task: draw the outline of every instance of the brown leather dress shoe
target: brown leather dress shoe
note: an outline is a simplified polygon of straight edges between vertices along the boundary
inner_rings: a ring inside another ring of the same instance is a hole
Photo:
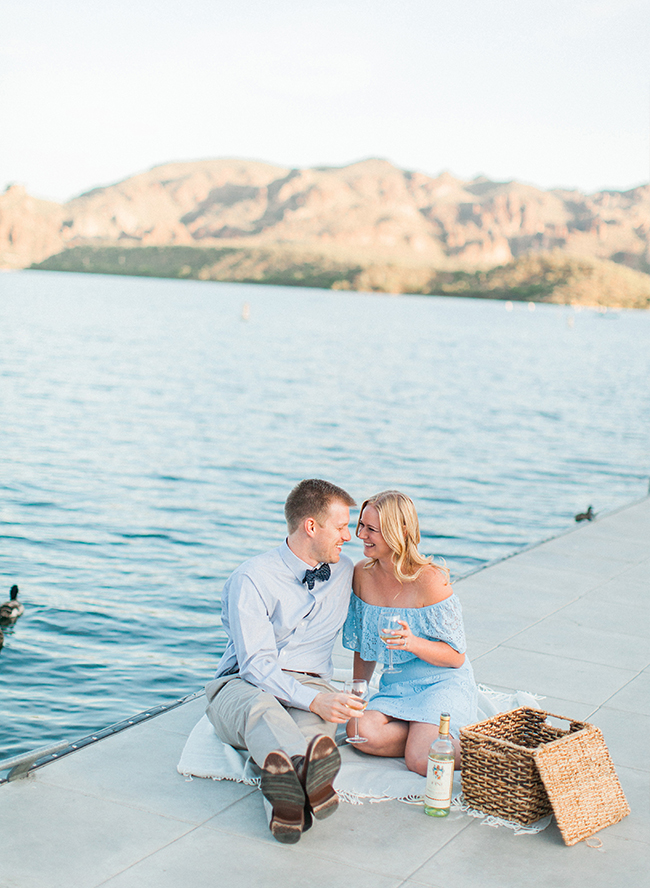
[[[281,843],[292,844],[299,841],[305,824],[304,810],[306,803],[305,793],[299,777],[289,756],[280,749],[267,754],[262,771],[261,782],[261,790],[272,806],[273,811],[269,827],[275,839]]]
[[[327,818],[336,811],[339,802],[337,794],[333,787],[333,782],[340,768],[341,760],[339,751],[332,739],[326,735],[317,735],[310,742],[305,757],[305,763],[301,777],[308,803],[315,818],[321,820]]]

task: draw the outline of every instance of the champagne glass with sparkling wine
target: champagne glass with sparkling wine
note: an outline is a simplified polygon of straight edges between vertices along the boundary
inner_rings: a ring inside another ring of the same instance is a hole
[[[402,628],[399,622],[400,615],[391,609],[380,611],[379,622],[379,631],[381,639],[385,643],[390,640],[393,640],[395,636]],[[393,665],[393,647],[387,645],[389,654],[388,666],[383,669],[383,673],[392,673],[402,671]]]
[[[354,679],[345,683],[345,692],[351,695],[359,698],[367,703],[369,692],[368,681],[360,679]],[[359,719],[355,716],[355,732],[354,736],[345,738],[348,743],[363,743],[368,739],[359,735]]]

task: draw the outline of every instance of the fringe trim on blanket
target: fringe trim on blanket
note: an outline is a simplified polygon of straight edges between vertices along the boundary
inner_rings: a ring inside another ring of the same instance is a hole
[[[346,790],[336,789],[340,801],[346,803],[354,805],[363,805],[365,800],[371,803],[381,803],[391,801],[398,801],[406,804],[417,805],[422,805],[423,795],[416,795],[412,794],[404,796],[381,796],[381,797],[363,794],[355,793]]]
[[[491,815],[486,814],[470,807],[461,791],[453,797],[451,803],[451,811],[462,813],[482,821],[481,825],[488,826],[495,828],[502,827],[512,830],[515,835],[525,835],[536,834],[547,828],[551,822],[552,816],[551,814],[528,826]],[[354,793],[347,791],[337,790],[340,801],[346,803],[354,805],[363,805],[365,800],[371,803],[380,803],[390,801],[397,801],[408,804],[422,806],[423,802],[423,796],[412,794],[407,796],[395,797],[386,796],[377,797]]]
[[[548,827],[552,819],[552,815],[548,815],[535,823],[527,826],[492,815],[488,815],[470,807],[465,798],[461,792],[452,798],[451,808],[475,818],[482,819],[481,825],[493,827],[504,827],[513,831],[515,835],[527,835],[539,833]]]
[[[260,788],[261,782],[261,777],[252,777],[248,778],[237,776],[205,775],[205,778],[201,775],[197,775],[190,770],[183,770],[177,769],[180,774],[186,777],[190,780],[198,776],[202,779],[211,779],[215,781],[229,781]]]
[[[259,788],[261,787],[261,777],[242,778],[228,777],[219,777],[215,776],[210,779],[217,780],[229,780],[233,782],[237,782],[245,785],[252,786]]]
[[[532,825],[525,826],[519,823],[490,815],[472,808],[468,804],[461,791],[453,797],[450,806],[452,811],[466,814],[482,821],[481,825],[488,826],[495,828],[500,827],[512,830],[515,835],[525,835],[536,834],[547,828],[551,822],[553,815],[548,815]],[[424,798],[419,794],[412,794],[405,796],[388,796],[378,797],[355,793],[343,790],[337,790],[341,802],[356,805],[363,805],[366,800],[372,804],[390,801],[397,801],[408,804],[422,806]]]

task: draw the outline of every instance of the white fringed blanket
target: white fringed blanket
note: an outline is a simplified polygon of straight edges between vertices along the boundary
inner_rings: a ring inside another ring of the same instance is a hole
[[[360,805],[366,800],[372,802],[395,800],[410,804],[421,804],[426,782],[425,778],[408,770],[403,759],[373,757],[361,753],[346,745],[341,736],[342,766],[334,785],[342,802]],[[203,716],[192,731],[183,749],[177,769],[182,775],[220,780],[230,780],[259,787],[260,770],[246,752],[241,752],[220,741],[207,717]],[[497,692],[479,685],[478,721],[520,706],[539,708],[539,698],[521,690],[511,695]],[[470,810],[464,803],[461,792],[460,775],[457,771],[454,780],[454,808],[484,819],[486,825],[505,825],[518,832],[538,832],[550,823],[550,816],[529,827],[512,824]]]

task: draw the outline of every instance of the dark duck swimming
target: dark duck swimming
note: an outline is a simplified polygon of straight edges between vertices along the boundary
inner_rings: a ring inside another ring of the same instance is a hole
[[[8,625],[12,624],[23,614],[24,610],[23,604],[17,600],[18,598],[19,589],[17,585],[13,585],[10,590],[9,596],[9,600],[0,605],[0,625]]]

